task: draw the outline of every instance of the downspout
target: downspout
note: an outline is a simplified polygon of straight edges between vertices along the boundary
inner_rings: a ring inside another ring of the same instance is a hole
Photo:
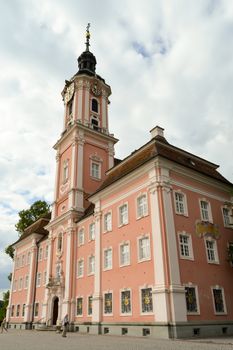
[[[34,322],[34,316],[35,306],[36,290],[36,284],[38,268],[38,255],[39,247],[40,239],[37,243],[36,241],[36,248],[37,246],[36,255],[36,267],[35,271],[34,288],[33,298],[32,302],[33,300],[32,307],[32,315],[31,328],[32,330],[32,326]]]

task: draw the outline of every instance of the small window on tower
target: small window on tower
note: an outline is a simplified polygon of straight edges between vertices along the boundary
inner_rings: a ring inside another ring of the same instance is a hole
[[[92,111],[98,113],[98,101],[96,99],[92,99]]]
[[[92,116],[91,119],[91,126],[94,130],[99,131],[99,121],[97,117],[96,116]]]

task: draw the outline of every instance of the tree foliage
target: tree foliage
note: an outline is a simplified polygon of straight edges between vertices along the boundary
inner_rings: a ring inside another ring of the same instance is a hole
[[[1,302],[0,309],[0,323],[3,320],[6,315],[6,311],[9,301],[9,297],[10,291],[8,290],[7,292],[3,293],[3,301]]]
[[[38,219],[45,214],[49,213],[49,205],[44,201],[39,200],[35,202],[34,202],[29,209],[23,210],[18,213],[20,219],[19,220],[15,226],[15,227],[19,234],[19,237],[24,231],[24,230]]]

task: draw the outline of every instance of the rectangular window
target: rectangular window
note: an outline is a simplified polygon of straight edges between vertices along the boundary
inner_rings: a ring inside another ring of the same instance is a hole
[[[47,271],[44,271],[44,280],[43,284],[46,285],[47,281]]]
[[[139,239],[139,261],[147,260],[150,259],[150,241],[149,237],[144,237]]]
[[[78,245],[83,245],[84,243],[84,229],[80,229],[78,233]]]
[[[88,271],[89,274],[94,274],[95,270],[95,258],[94,256],[90,256],[89,258]]]
[[[45,250],[45,257],[43,258],[47,259],[48,257],[48,251],[49,247],[50,246],[46,245]]]
[[[120,245],[120,266],[122,266],[129,265],[130,261],[130,254],[129,243],[125,243]]]
[[[32,253],[28,252],[27,257],[27,264],[30,264],[31,258],[31,254]]]
[[[14,305],[12,305],[11,308],[11,317],[14,317]]]
[[[141,289],[141,307],[142,313],[146,313],[153,312],[152,292],[152,288],[144,288],[146,289]]]
[[[175,210],[177,214],[179,214],[184,215],[185,213],[185,198],[184,194],[179,192],[175,192]]]
[[[179,243],[180,253],[180,257],[184,259],[193,259],[192,241],[191,236],[192,235],[190,235],[186,233],[180,233],[178,234],[179,238]]]
[[[111,212],[109,212],[105,214],[104,217],[104,230],[105,232],[113,230],[112,229],[112,217]]]
[[[23,286],[23,278],[20,278],[19,281],[19,290],[22,290]]]
[[[23,318],[25,314],[25,310],[26,304],[23,304],[22,309],[22,316]]]
[[[41,261],[43,256],[43,248],[41,248],[43,247],[39,248],[39,251],[38,260]]]
[[[41,283],[41,273],[39,272],[37,273],[36,282],[36,287],[40,287]]]
[[[16,312],[16,317],[19,317],[20,313],[20,305],[17,305]]]
[[[26,265],[25,264],[25,255],[22,255],[22,266]]]
[[[105,293],[104,296],[104,314],[112,314],[112,293]]]
[[[14,280],[13,285],[13,291],[16,291],[17,289],[17,280]]]
[[[77,298],[77,316],[81,316],[83,313],[83,298],[79,297],[81,298]]]
[[[105,270],[112,269],[112,249],[108,249],[104,250],[104,268]]]
[[[91,177],[93,177],[99,179],[101,178],[100,173],[100,163],[98,163],[91,161]]]
[[[37,317],[38,317],[39,313],[39,304],[37,301],[34,305],[34,316]]]
[[[122,314],[126,314],[131,313],[131,293],[128,289],[127,291],[122,291],[121,294],[121,312]]]
[[[89,226],[89,240],[94,240],[95,238],[95,223],[91,223]]]
[[[83,260],[79,260],[78,263],[77,273],[78,277],[83,277],[84,273],[84,260],[82,259]]]
[[[120,227],[122,225],[124,225],[128,223],[128,206],[129,205],[125,204],[119,207],[119,223]]]
[[[226,312],[224,302],[223,289],[221,288],[212,288],[213,297],[214,299],[214,303],[215,313],[224,313]]]
[[[212,221],[210,220],[210,216],[209,209],[210,211],[209,204],[207,201],[202,200],[200,201],[201,215],[201,219],[204,221]]]
[[[88,298],[88,315],[92,315],[92,304],[93,298],[94,297],[90,296]]]
[[[29,276],[30,275],[26,275],[25,278],[25,289],[27,289],[28,288]]]
[[[229,208],[227,208],[223,207],[222,210],[224,225],[225,227],[229,227],[231,223],[230,218],[230,212]]]
[[[206,247],[207,261],[210,263],[218,263],[218,257],[216,241],[214,240],[206,239],[205,242]]]
[[[144,194],[137,198],[137,217],[140,218],[146,216],[148,213],[148,209],[147,198],[146,194]]]
[[[198,307],[196,293],[196,287],[185,287],[185,292],[186,304],[186,308],[188,313],[197,313],[198,311]]]

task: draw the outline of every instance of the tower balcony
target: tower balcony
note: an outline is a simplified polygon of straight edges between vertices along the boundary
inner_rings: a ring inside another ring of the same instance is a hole
[[[64,278],[61,276],[57,277],[49,277],[49,280],[46,286],[46,288],[63,287],[64,285]]]

